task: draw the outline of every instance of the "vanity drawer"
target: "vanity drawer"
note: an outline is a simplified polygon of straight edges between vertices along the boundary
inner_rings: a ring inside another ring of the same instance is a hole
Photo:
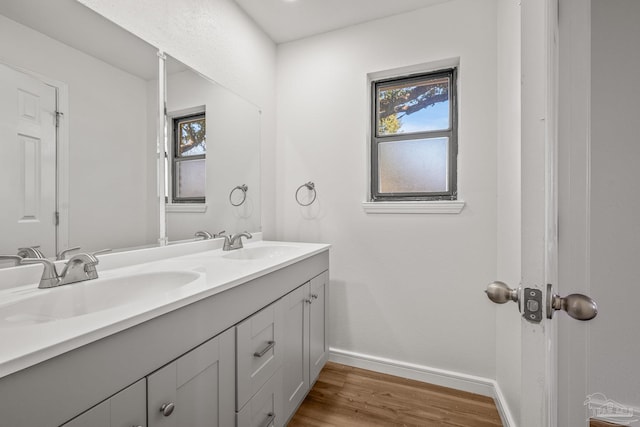
[[[240,411],[252,397],[274,374],[282,364],[284,348],[283,346],[284,322],[283,300],[281,299],[259,311],[236,326],[236,347],[237,391],[236,410]]]
[[[254,396],[250,400],[236,416],[237,420],[236,427],[279,427],[283,425],[282,377],[282,370],[278,369],[276,372]]]

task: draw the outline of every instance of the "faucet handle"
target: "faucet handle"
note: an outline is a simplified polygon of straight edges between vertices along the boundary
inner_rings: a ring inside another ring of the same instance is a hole
[[[112,252],[112,249],[108,248],[104,249],[101,249],[90,254],[95,257],[98,255],[99,255]]]
[[[9,261],[13,261],[15,266],[17,266],[21,264],[21,261],[24,259],[20,256],[16,255],[0,255],[0,261],[5,261],[3,260]]]
[[[225,237],[226,235],[226,230],[222,230],[222,231],[213,234],[213,238],[218,238]]]
[[[80,250],[80,246],[76,246],[78,247],[74,247],[63,250],[58,253],[56,257],[56,260],[64,260],[66,259],[66,255],[70,253],[75,251]]]
[[[41,259],[46,258],[46,257],[43,252],[39,249],[41,247],[39,245],[35,246],[34,246],[18,248],[18,252],[17,255],[23,258],[32,258]]]

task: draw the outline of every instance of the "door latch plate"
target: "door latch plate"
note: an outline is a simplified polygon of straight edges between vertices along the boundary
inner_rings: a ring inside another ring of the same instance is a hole
[[[528,322],[539,324],[542,320],[542,291],[538,289],[530,288],[525,288],[523,294],[524,299],[523,304],[523,316]]]

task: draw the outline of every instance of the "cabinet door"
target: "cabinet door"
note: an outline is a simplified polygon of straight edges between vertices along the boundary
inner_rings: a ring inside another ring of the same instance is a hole
[[[260,389],[282,364],[283,356],[283,338],[284,334],[283,325],[283,301],[279,300],[253,315],[236,326],[237,358],[237,410],[240,411],[256,392]]]
[[[288,420],[305,397],[309,389],[309,379],[308,310],[306,306],[310,305],[309,294],[309,282],[288,294],[284,297],[285,309],[285,341],[283,373],[283,390],[285,419]]]
[[[234,405],[235,389],[234,366],[235,336],[232,328],[205,343],[151,375],[147,377],[148,397],[148,421],[150,427],[228,427],[234,424],[235,410]]]
[[[311,304],[309,304],[309,344],[310,348],[309,352],[310,362],[310,383],[314,383],[325,364],[328,359],[329,353],[329,338],[328,333],[329,327],[328,323],[329,317],[328,309],[329,293],[329,276],[328,271],[310,280],[310,296]]]
[[[254,396],[250,400],[237,415],[237,427],[279,427],[284,425],[282,398],[282,369],[280,368]]]
[[[96,406],[67,423],[62,427],[146,427],[146,381],[143,379]]]

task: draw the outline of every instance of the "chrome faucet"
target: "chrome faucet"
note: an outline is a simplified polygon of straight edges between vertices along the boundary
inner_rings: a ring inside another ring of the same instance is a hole
[[[80,247],[78,246],[76,247],[74,247],[63,250],[58,253],[56,257],[56,260],[65,260],[67,255],[68,254],[75,251],[80,250]]]
[[[242,237],[244,237],[248,239],[252,239],[252,235],[246,231],[244,232],[229,236],[226,235],[224,236],[225,240],[223,248],[223,251],[227,251],[239,249],[243,248]]]
[[[60,286],[98,278],[96,266],[100,262],[95,255],[111,250],[106,250],[89,254],[83,253],[72,256],[67,262],[61,274],[58,275],[54,262],[45,258],[41,259],[25,258],[20,260],[18,264],[42,264],[44,268],[38,287],[44,289]]]
[[[60,275],[60,281],[59,285],[69,284],[87,280],[90,280],[98,278],[98,274],[96,268],[96,266],[99,262],[95,254],[90,254],[82,253],[73,256],[69,259]]]
[[[33,246],[31,247],[27,247],[19,248],[18,251],[17,255],[21,257],[22,258],[31,258],[42,259],[47,258],[39,248],[41,246]]]

